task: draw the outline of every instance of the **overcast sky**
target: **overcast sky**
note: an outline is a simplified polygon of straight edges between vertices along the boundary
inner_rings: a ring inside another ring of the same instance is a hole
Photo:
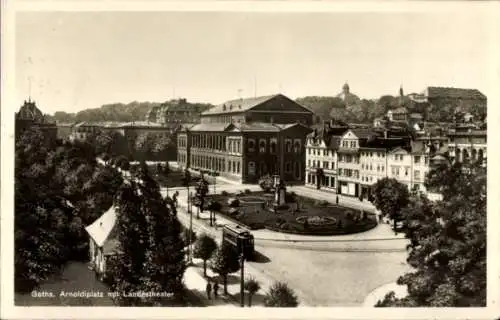
[[[17,14],[16,33],[16,76],[17,98],[20,103],[29,96],[31,79],[31,95],[46,114],[58,111],[74,112],[112,102],[162,101],[181,96],[191,101],[217,103],[238,97],[239,88],[242,96],[265,95],[281,92],[293,98],[309,95],[336,95],[347,80],[352,92],[363,98],[375,98],[387,94],[397,94],[402,83],[406,93],[422,91],[426,86],[448,86],[476,88],[488,94],[488,66],[492,60],[491,39],[491,22],[483,11],[468,10],[461,13],[307,13],[155,12],[25,12]]]

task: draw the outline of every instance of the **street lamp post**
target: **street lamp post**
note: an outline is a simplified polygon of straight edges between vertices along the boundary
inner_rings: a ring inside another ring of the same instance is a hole
[[[217,175],[216,171],[213,171],[212,174],[214,180],[213,189],[214,190],[213,193],[215,196],[216,192],[216,175]]]
[[[240,253],[240,267],[241,271],[240,282],[240,306],[243,307],[244,307],[244,259],[245,261],[244,254],[242,253]]]
[[[192,255],[193,257],[192,250],[192,234],[193,224],[192,217],[193,217],[191,205],[192,200],[192,194],[190,193],[188,193],[188,212],[190,215],[190,219],[189,238],[189,246],[188,244],[189,252],[189,264],[192,264]]]

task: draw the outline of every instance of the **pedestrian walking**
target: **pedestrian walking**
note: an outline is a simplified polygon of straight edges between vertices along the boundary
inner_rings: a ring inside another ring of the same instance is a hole
[[[208,281],[206,286],[206,290],[207,296],[210,301],[211,298],[211,291],[212,287],[210,282]]]
[[[218,296],[218,291],[219,287],[218,282],[216,282],[213,284],[213,288],[214,298],[217,298]]]
[[[339,198],[337,194],[336,199],[336,203],[338,206],[339,202]]]

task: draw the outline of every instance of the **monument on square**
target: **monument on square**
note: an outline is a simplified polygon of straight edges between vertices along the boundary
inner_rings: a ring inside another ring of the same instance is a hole
[[[276,214],[278,207],[286,203],[285,202],[286,187],[283,180],[281,180],[279,175],[275,175],[273,176],[274,180],[274,185],[275,193],[273,206]]]

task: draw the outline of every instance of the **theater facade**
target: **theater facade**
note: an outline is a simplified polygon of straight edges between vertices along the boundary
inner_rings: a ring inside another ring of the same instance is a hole
[[[259,178],[267,174],[273,175],[277,174],[288,184],[304,183],[305,157],[305,148],[306,136],[312,131],[309,127],[313,119],[313,112],[283,95],[277,95],[247,99],[232,100],[215,107],[202,114],[201,123],[190,127],[184,127],[178,135],[178,162],[181,167],[197,170],[215,171],[221,176],[243,183],[257,183]]]

